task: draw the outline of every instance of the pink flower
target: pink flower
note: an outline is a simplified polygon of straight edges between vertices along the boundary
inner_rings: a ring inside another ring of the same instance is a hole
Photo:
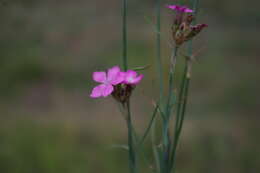
[[[127,84],[135,84],[133,85],[137,84],[142,80],[143,76],[144,75],[140,75],[138,76],[137,72],[136,72],[132,70],[128,70],[127,72],[121,72],[124,73],[124,80],[123,82]]]
[[[101,83],[101,84],[93,88],[92,92],[90,96],[90,97],[95,98],[101,97],[105,97],[109,95],[113,92],[114,88],[113,85],[116,85],[124,81],[124,77],[118,66],[115,66],[108,70],[107,75],[106,72],[94,72],[92,76],[94,81]]]
[[[167,8],[169,8],[176,11],[180,13],[192,13],[193,11],[194,10],[187,8],[189,7],[177,5],[167,5]]]
[[[138,75],[136,71],[131,70],[125,71],[127,72],[122,72],[118,66],[113,66],[115,67],[110,68],[107,73],[105,72],[94,72],[92,76],[94,81],[101,83],[101,84],[93,88],[92,93],[91,91],[90,97],[95,98],[102,97],[106,97],[111,94],[118,100],[121,102],[125,102],[130,96],[133,89],[135,85],[139,83],[143,77],[143,75]]]

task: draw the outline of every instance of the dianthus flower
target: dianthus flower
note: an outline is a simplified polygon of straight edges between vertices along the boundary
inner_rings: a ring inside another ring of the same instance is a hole
[[[110,68],[107,73],[105,72],[94,72],[92,76],[94,81],[101,83],[101,84],[93,88],[92,93],[91,91],[90,97],[95,98],[102,97],[106,97],[111,94],[113,95],[115,99],[123,103],[124,102],[128,100],[132,92],[132,91],[138,83],[142,80],[143,76],[144,75],[139,75],[133,70],[129,70],[125,72],[121,71],[119,67],[117,66],[113,66],[115,67]]]

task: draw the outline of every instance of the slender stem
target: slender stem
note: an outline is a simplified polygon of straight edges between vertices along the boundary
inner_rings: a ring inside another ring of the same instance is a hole
[[[184,94],[186,86],[186,78],[188,70],[188,65],[186,60],[182,79],[181,84],[180,90],[178,98],[178,103],[176,116],[175,125],[174,135],[171,158],[171,164],[170,169],[174,168],[175,165],[176,153],[177,146],[180,134],[180,123],[183,123],[183,116],[181,116],[181,112],[183,107],[183,102],[185,98],[184,99]]]
[[[186,108],[188,97],[188,93],[190,78],[188,77],[186,78],[185,79],[185,83],[183,99],[184,99],[183,104],[181,110],[181,112],[180,117],[181,115],[180,121],[178,125],[178,128],[175,135],[176,135],[175,141],[174,142],[174,146],[172,158],[172,165],[173,169],[174,167],[176,156],[177,147],[180,136],[182,129],[184,118],[186,110]]]
[[[174,91],[173,92],[174,87],[174,83],[173,82],[176,63],[178,49],[177,45],[176,47],[174,47],[171,57],[170,71],[169,74],[169,87],[167,103],[165,109],[165,117],[163,121],[163,130],[162,134],[163,140],[163,156],[162,161],[163,159],[162,171],[163,173],[167,173],[169,172],[170,160],[170,153],[171,145],[169,129],[169,124],[171,112],[172,109],[171,108],[172,104],[171,104]]]
[[[200,0],[191,0],[192,6],[193,4],[194,15],[196,16],[198,12],[198,9]]]
[[[188,92],[190,80],[190,77],[191,63],[189,58],[187,61],[186,59],[184,73],[182,80],[181,88],[179,96],[179,101],[177,109],[177,114],[175,126],[174,142],[173,145],[171,157],[171,170],[172,168],[174,173],[175,169],[175,164],[177,148],[179,139],[182,129],[186,108],[188,97]],[[193,8],[196,16],[198,9],[199,0],[192,0],[193,4]],[[191,57],[192,55],[192,39],[188,44],[188,48],[187,53],[188,51],[188,56]]]
[[[160,4],[161,6],[161,0],[156,0],[156,31],[156,40],[157,56],[157,65],[159,81],[159,89],[160,93],[159,98],[159,106],[162,100],[163,94],[163,76],[162,69],[161,52],[161,9]]]
[[[178,103],[176,116],[175,127],[175,133],[177,132],[180,119],[180,112],[182,107],[183,97],[184,90],[186,82],[186,78],[188,67],[187,61],[186,63],[185,61],[185,65],[182,79],[181,84],[180,90],[178,98]]]
[[[169,134],[169,121],[171,113],[171,105],[173,94],[173,82],[175,69],[177,56],[178,49],[177,45],[176,47],[174,47],[171,58],[170,70],[169,77],[169,85],[168,98],[166,106],[166,113],[164,123],[164,129],[163,134],[164,146],[168,148],[167,149],[168,151],[169,141],[170,143]]]
[[[122,40],[123,48],[122,55],[123,65],[123,69],[126,71],[128,68],[127,52],[127,0],[123,0],[123,9],[122,14],[123,12],[122,17],[123,17],[122,20],[123,20],[122,23]]]
[[[183,97],[184,101],[181,112],[181,118],[179,123],[178,136],[178,138],[180,134],[182,129],[183,123],[184,118],[186,110],[186,106],[188,98],[188,92],[190,80],[190,78],[191,77],[187,76],[186,79],[185,83],[186,82],[184,91],[184,95]],[[186,74],[188,75],[188,73]]]
[[[174,77],[175,69],[177,58],[178,47],[176,46],[175,46],[172,53],[171,60],[170,70],[169,77],[169,85],[168,98],[166,108],[166,116],[170,116],[171,112],[171,105],[173,94],[173,89],[174,89],[173,85],[173,81]]]
[[[158,111],[158,104],[157,104],[154,110],[150,121],[147,128],[146,129],[144,134],[139,143],[139,145],[142,145],[144,142],[148,134],[149,133],[153,123],[155,119],[156,115]]]
[[[176,113],[181,115],[181,119],[180,119],[178,132],[179,134],[180,135],[182,128],[184,118],[186,110],[186,106],[188,98],[188,93],[190,78],[191,67],[192,65],[190,57],[192,56],[192,41],[193,40],[189,41],[187,50],[189,59],[186,59],[185,68],[184,76],[183,77],[184,83],[182,87],[183,90],[184,87],[183,99],[183,104],[181,110],[182,111],[178,113]],[[193,4],[194,15],[196,16],[198,12],[199,2],[201,0],[192,0]],[[194,19],[193,23],[197,22]]]
[[[156,124],[156,120],[152,125],[151,139],[153,152],[155,161],[156,171],[158,173],[160,173],[160,160],[158,150],[156,143],[155,137],[156,133],[155,135],[156,131],[155,132]]]
[[[126,122],[127,120],[128,134],[128,138],[129,154],[129,163],[130,173],[135,173],[137,172],[136,163],[136,158],[135,149],[134,136],[133,132],[134,134],[132,123],[131,116],[130,105],[130,101],[127,101],[126,105],[127,113],[127,117]]]
[[[136,168],[136,158],[134,146],[134,131],[132,125],[131,115],[130,106],[130,101],[127,101],[126,105],[127,113],[126,119],[127,123],[128,131],[128,137],[129,155],[129,162],[130,172],[132,173],[136,173],[137,169]],[[125,72],[128,68],[127,49],[127,0],[123,0],[123,4],[122,19],[122,45],[123,47],[122,54],[123,68]]]

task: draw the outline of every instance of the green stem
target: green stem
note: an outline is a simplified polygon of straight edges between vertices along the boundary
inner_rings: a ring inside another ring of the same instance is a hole
[[[185,65],[184,74],[182,80],[181,87],[179,95],[178,107],[177,108],[177,114],[175,126],[174,142],[173,145],[171,157],[171,170],[172,168],[174,173],[175,169],[175,165],[176,155],[178,143],[182,129],[185,115],[187,102],[188,98],[188,92],[190,80],[190,72],[191,66],[190,59],[189,59],[185,61]],[[196,16],[198,9],[199,0],[192,0],[193,4],[194,15]],[[188,58],[192,56],[192,41],[189,41],[188,46],[188,51],[187,49],[188,54]]]
[[[161,102],[162,101],[163,93],[163,75],[162,70],[161,53],[161,9],[160,4],[161,6],[161,0],[156,0],[156,31],[156,40],[157,56],[157,65],[159,80],[159,98],[159,106]]]
[[[155,119],[156,115],[158,111],[158,104],[157,104],[153,112],[151,119],[147,128],[144,134],[139,143],[139,145],[142,145],[144,142],[148,134],[149,133],[153,123]]]
[[[152,125],[151,133],[151,137],[152,147],[154,158],[156,170],[157,173],[161,173],[160,168],[161,164],[160,166],[160,157],[156,143],[155,134],[156,136],[156,130],[155,132],[156,124],[156,120]]]
[[[186,106],[188,98],[188,92],[190,80],[190,77],[187,76],[186,79],[185,83],[186,82],[185,86],[184,93],[183,97],[184,101],[181,112],[181,117],[178,130],[178,139],[182,130],[183,122],[186,110]]]
[[[175,70],[176,63],[177,57],[178,48],[179,47],[175,46],[172,53],[171,60],[170,70],[169,77],[169,85],[168,98],[166,108],[166,116],[169,117],[171,113],[171,104],[174,91],[173,92],[174,87],[173,82]]]
[[[179,123],[178,128],[176,135],[176,139],[174,143],[174,150],[172,163],[173,169],[174,167],[176,156],[177,147],[180,136],[182,129],[184,118],[186,110],[186,108],[188,97],[188,93],[190,78],[186,78],[185,81],[186,79],[185,83],[186,83],[185,85],[184,94],[183,96],[184,100],[181,111],[181,118]]]
[[[128,138],[129,154],[129,163],[130,173],[135,173],[137,172],[136,161],[135,147],[134,138],[134,134],[133,134],[134,132],[132,124],[131,116],[130,105],[130,101],[127,101],[126,105],[127,113],[127,117],[126,122],[127,120],[128,134]]]
[[[163,130],[163,141],[164,147],[166,147],[168,151],[169,141],[170,143],[169,134],[169,122],[171,111],[171,105],[173,94],[173,83],[175,68],[177,56],[178,47],[176,46],[173,50],[171,58],[171,63],[170,67],[169,80],[168,97],[166,106],[165,110],[166,113],[164,121]]]
[[[123,18],[121,19],[123,19],[122,24],[122,43],[123,49],[122,54],[123,64],[123,68],[125,72],[128,68],[127,52],[127,0],[123,0],[123,10],[122,14]]]
[[[200,0],[191,0],[194,12],[195,17],[196,16],[198,12],[198,9]]]
[[[180,90],[178,98],[178,103],[176,116],[175,127],[175,133],[177,132],[180,120],[180,112],[182,107],[183,97],[185,87],[186,81],[186,77],[188,69],[188,65],[186,60],[185,63],[185,65],[182,79],[181,84]]]
[[[183,122],[183,117],[181,113],[182,112],[183,104],[185,101],[185,97],[184,97],[187,85],[187,80],[186,80],[188,69],[188,64],[186,60],[182,79],[181,84],[180,90],[178,98],[178,103],[176,116],[175,125],[173,144],[171,154],[171,164],[170,169],[174,168],[175,164],[176,155],[177,145],[178,143],[181,130],[180,129],[180,124],[184,123]],[[186,106],[186,103],[185,104]]]
[[[165,109],[166,114],[163,122],[163,130],[162,134],[163,140],[163,156],[162,161],[163,159],[162,171],[163,173],[167,173],[169,172],[170,160],[170,153],[171,145],[169,129],[169,124],[171,112],[172,108],[171,109],[172,103],[172,99],[174,91],[173,88],[174,90],[174,75],[176,63],[178,49],[177,45],[173,50],[171,58],[170,70],[169,75],[169,86],[168,97]]]

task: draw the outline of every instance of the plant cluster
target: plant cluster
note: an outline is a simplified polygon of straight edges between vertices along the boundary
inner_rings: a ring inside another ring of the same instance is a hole
[[[123,71],[117,66],[111,67],[107,72],[93,72],[93,80],[97,82],[101,83],[93,89],[90,96],[93,98],[106,97],[110,95],[118,102],[125,118],[128,130],[128,147],[130,172],[135,173],[139,172],[138,160],[139,153],[144,153],[144,142],[149,133],[152,131],[152,142],[154,157],[154,162],[151,167],[153,172],[162,173],[172,173],[175,169],[175,160],[177,148],[183,125],[188,96],[191,68],[193,57],[191,53],[191,40],[201,32],[208,25],[204,24],[194,24],[194,21],[197,10],[198,4],[197,0],[193,1],[194,9],[179,5],[167,5],[166,7],[174,11],[175,11],[172,26],[172,36],[174,47],[171,56],[169,60],[170,64],[169,71],[168,94],[164,96],[163,80],[160,50],[161,45],[160,16],[160,0],[157,0],[157,57],[160,89],[159,93],[160,97],[154,104],[154,109],[151,118],[143,135],[139,137],[136,132],[133,125],[130,105],[130,100],[132,93],[144,76],[142,74],[138,75],[136,71],[128,69],[127,56],[127,1],[124,0],[123,11],[123,25],[122,29],[123,37]],[[177,87],[175,85],[175,71],[179,48],[186,42],[189,42],[189,47],[188,54],[184,56],[185,58],[185,64],[181,84],[177,93],[175,91]],[[155,140],[155,130],[157,119],[156,115],[160,115],[161,130],[159,142]],[[170,127],[173,117],[174,119],[174,130],[172,133]]]

